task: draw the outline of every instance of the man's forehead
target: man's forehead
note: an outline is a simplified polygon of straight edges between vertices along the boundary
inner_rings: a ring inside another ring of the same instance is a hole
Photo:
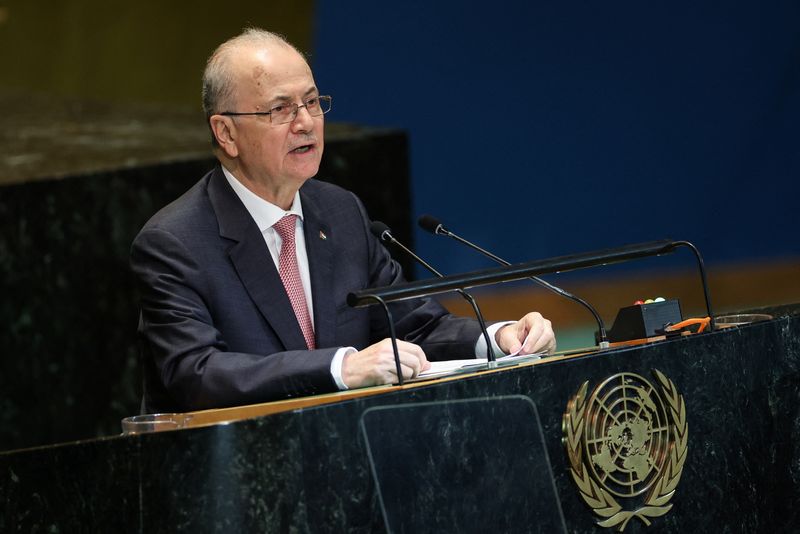
[[[310,68],[304,58],[291,47],[276,45],[245,48],[234,56],[234,71],[235,83],[242,88],[249,88],[260,93],[275,92],[283,93],[289,90],[293,93],[298,91],[306,92],[308,88],[314,85],[313,77]]]
[[[277,44],[264,44],[260,45],[245,45],[232,53],[234,63],[238,65],[238,70],[254,78],[265,76],[278,76],[291,73],[306,72],[310,75],[310,68],[302,55],[289,45]]]

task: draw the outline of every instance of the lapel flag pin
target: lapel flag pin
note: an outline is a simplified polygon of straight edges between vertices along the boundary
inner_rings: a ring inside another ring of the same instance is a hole
[[[321,230],[320,229],[319,235],[320,239],[325,240],[327,240],[327,235]]]

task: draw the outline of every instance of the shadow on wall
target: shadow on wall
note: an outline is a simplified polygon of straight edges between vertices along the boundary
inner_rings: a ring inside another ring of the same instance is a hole
[[[40,3],[23,0],[0,1],[0,49],[14,52],[0,55],[1,87],[21,89],[67,97],[122,102],[156,102],[201,109],[200,82],[206,59],[217,45],[250,25],[261,26],[283,34],[302,51],[310,51],[314,2],[310,0],[287,2],[258,2],[245,0],[221,10],[218,2],[201,0],[188,4],[165,2],[110,3],[99,0],[84,0],[77,2]]]

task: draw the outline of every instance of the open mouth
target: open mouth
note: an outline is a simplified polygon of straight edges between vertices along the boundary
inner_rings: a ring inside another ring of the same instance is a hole
[[[304,145],[299,147],[292,150],[291,149],[291,153],[298,154],[302,154],[306,153],[312,149],[314,145]]]

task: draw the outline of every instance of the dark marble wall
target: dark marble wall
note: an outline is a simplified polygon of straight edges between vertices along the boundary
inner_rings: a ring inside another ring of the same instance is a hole
[[[215,164],[210,156],[180,162],[155,164],[114,171],[100,171],[53,180],[37,180],[0,186],[0,405],[0,451],[119,433],[121,418],[138,412],[141,392],[136,340],[137,301],[128,267],[129,245],[140,228],[153,213],[186,190]],[[345,186],[361,195],[370,213],[395,228],[397,236],[410,237],[407,139],[403,132],[342,128],[329,137],[319,177]]]
[[[59,180],[7,185],[0,190],[0,283],[2,294],[0,338],[0,450],[112,434],[119,430],[119,418],[135,412],[140,391],[135,334],[137,314],[133,283],[126,263],[131,240],[146,219],[165,203],[179,195],[210,167],[210,161],[195,161],[84,175]]]
[[[594,384],[614,373],[633,372],[649,378],[654,368],[665,373],[685,398],[689,432],[688,455],[681,480],[671,501],[673,509],[648,527],[634,519],[624,532],[797,532],[800,525],[800,316],[791,316],[742,328],[603,353],[574,360],[543,364],[228,424],[154,434],[111,438],[0,455],[0,531],[197,532],[383,532],[385,528],[359,422],[366,409],[381,406],[511,395],[528,396],[537,406],[553,477],[569,532],[602,532],[571,481],[561,439],[562,416],[568,400],[586,379]],[[420,519],[427,515],[455,513],[437,493],[423,506],[406,511]],[[469,486],[452,484],[450,498],[478,502]],[[448,456],[446,432],[420,436],[439,445],[442,457]],[[539,525],[516,522],[508,531],[537,533]],[[500,431],[522,422],[505,419],[498,410],[494,422]],[[474,454],[496,454],[501,447],[475,447]],[[507,521],[528,516],[509,508]],[[526,465],[514,456],[506,460],[520,470]],[[424,480],[417,480],[417,492],[431,491]],[[546,480],[550,472],[530,472],[528,476]],[[482,507],[476,507],[465,513],[480,514]]]

